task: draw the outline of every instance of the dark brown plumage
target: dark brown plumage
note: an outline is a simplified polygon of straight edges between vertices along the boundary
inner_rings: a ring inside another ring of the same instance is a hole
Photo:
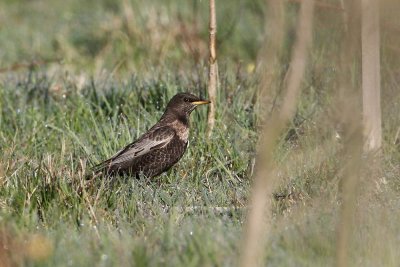
[[[127,174],[138,177],[140,173],[149,178],[156,176],[170,169],[174,164],[178,162],[183,155],[188,145],[189,123],[189,118],[192,111],[199,105],[211,103],[209,101],[203,100],[198,97],[188,93],[177,93],[169,102],[164,113],[159,121],[144,134],[135,141],[118,152],[109,159],[99,164],[94,168],[96,173],[102,172],[109,175],[120,174]]]

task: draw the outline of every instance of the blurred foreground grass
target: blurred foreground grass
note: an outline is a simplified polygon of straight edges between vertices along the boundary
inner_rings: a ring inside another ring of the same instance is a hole
[[[111,185],[100,179],[82,192],[83,172],[93,164],[109,156],[142,133],[160,117],[167,102],[177,91],[190,91],[200,95],[205,95],[207,40],[207,1],[75,1],[9,1],[0,2],[0,68],[6,68],[15,64],[56,58],[60,63],[51,63],[32,68],[21,68],[0,73],[0,266],[26,265],[31,266],[229,266],[236,264],[256,146],[261,107],[257,105],[256,92],[259,79],[254,72],[256,57],[263,38],[263,1],[217,1],[220,74],[220,86],[216,128],[211,141],[205,138],[206,109],[198,109],[193,113],[190,146],[184,157],[174,169],[151,182],[123,177]],[[296,116],[275,153],[277,163],[281,166],[279,187],[276,194],[290,196],[273,200],[273,232],[266,248],[270,266],[324,266],[334,264],[337,215],[340,201],[338,194],[342,170],[340,154],[342,147],[341,134],[332,100],[336,92],[341,14],[330,10],[317,9],[313,47]],[[360,190],[371,192],[359,200],[351,256],[355,266],[399,266],[399,258],[400,158],[399,137],[400,115],[400,63],[392,44],[397,41],[390,29],[382,28],[382,83],[384,140],[382,170],[364,168]],[[296,20],[297,4],[287,4],[287,31],[281,73],[284,81]],[[271,88],[277,96],[268,103],[267,109],[280,107],[279,82],[277,88]],[[232,207],[228,212],[213,212],[213,207]],[[194,206],[205,209],[184,212],[180,209]],[[359,83],[355,64],[355,84]]]

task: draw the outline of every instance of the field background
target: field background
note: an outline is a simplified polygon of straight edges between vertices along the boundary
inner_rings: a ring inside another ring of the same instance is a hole
[[[299,5],[296,1],[285,1],[285,39],[279,72],[281,77],[270,90],[273,97],[266,103],[260,103],[257,92],[262,65],[258,59],[264,42],[268,40],[270,31],[265,26],[265,1],[216,0],[217,7],[219,82],[216,125],[211,139],[206,138],[206,107],[199,107],[193,114],[189,149],[176,167],[151,182],[120,177],[112,184],[100,179],[85,187],[84,173],[94,164],[108,157],[152,126],[160,117],[167,102],[177,91],[188,91],[206,97],[208,47],[208,1],[135,0],[68,0],[2,0],[0,4],[0,266],[231,266],[237,263],[242,240],[242,228],[245,218],[261,120],[281,103],[281,87],[284,82],[294,41]],[[279,184],[271,197],[273,220],[265,249],[268,266],[327,266],[335,264],[338,215],[340,202],[340,187],[344,164],[342,134],[334,99],[338,91],[339,57],[344,30],[340,1],[322,1],[315,9],[313,41],[295,117],[279,141],[273,158],[279,166]],[[362,167],[357,194],[358,198],[350,247],[351,266],[399,266],[400,262],[400,76],[400,37],[399,3],[382,0],[381,18],[381,53],[383,144],[380,169]],[[353,87],[360,91],[360,55],[355,53],[352,66]]]

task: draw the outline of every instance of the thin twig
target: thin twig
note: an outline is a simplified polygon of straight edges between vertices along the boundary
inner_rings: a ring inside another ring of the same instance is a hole
[[[51,63],[58,63],[62,60],[58,58],[53,58],[55,59],[39,60],[35,60],[31,62],[27,63],[16,63],[10,66],[2,68],[0,68],[0,73],[14,71],[24,68],[32,69],[31,68],[37,67]]]
[[[236,212],[243,212],[249,208],[247,207],[242,207],[236,206],[228,207],[224,207],[216,206],[218,207],[200,206],[190,206],[186,207],[165,207],[165,212],[174,212],[183,213],[187,214],[187,213],[191,214],[198,213],[212,213],[224,215],[227,214],[232,214]]]
[[[208,121],[207,136],[210,138],[215,124],[215,110],[217,87],[218,81],[217,83],[218,75],[217,59],[216,48],[216,34],[217,28],[216,21],[215,0],[209,0],[210,8],[210,12],[209,35],[209,48],[210,52],[209,61],[209,70],[208,91],[208,95],[211,102],[209,106],[208,115]]]

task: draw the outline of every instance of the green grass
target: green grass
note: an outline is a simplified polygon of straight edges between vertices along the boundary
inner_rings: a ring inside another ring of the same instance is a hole
[[[241,132],[250,119],[243,110],[233,114],[227,122],[219,121],[213,140],[207,140],[205,136],[206,109],[199,109],[192,116],[192,129],[189,149],[176,168],[152,182],[122,178],[111,184],[100,179],[82,193],[80,184],[84,182],[83,170],[109,156],[150,127],[161,115],[166,102],[182,85],[172,84],[171,80],[142,81],[96,86],[90,83],[79,92],[65,84],[58,85],[66,90],[58,96],[51,90],[55,85],[38,71],[31,80],[2,84],[1,146],[4,156],[2,163],[2,184],[1,197],[4,208],[2,220],[6,227],[10,224],[16,230],[26,234],[33,231],[42,233],[53,242],[54,253],[48,265],[65,265],[72,261],[74,265],[86,266],[91,263],[119,265],[134,262],[147,262],[151,264],[188,265],[211,261],[217,264],[225,262],[223,254],[219,254],[218,247],[225,247],[234,254],[233,241],[239,238],[241,215],[231,215],[223,219],[213,213],[201,215],[186,215],[176,211],[167,211],[171,207],[214,206],[230,207],[244,204],[248,187],[247,166],[254,146],[255,134],[250,134],[250,139],[234,142],[235,136],[225,134],[224,126],[229,126],[232,133]],[[228,242],[222,235],[215,243],[211,237],[220,231],[227,233]],[[202,247],[208,242],[202,256],[197,254],[198,246]],[[94,252],[89,256],[81,250]],[[244,90],[237,96],[249,94]],[[28,92],[22,97],[18,96],[23,92]],[[62,247],[69,249],[67,255]],[[221,109],[221,114],[229,111]],[[246,132],[253,130],[246,128]]]
[[[207,75],[206,62],[208,50],[202,50],[207,40],[207,1],[130,1],[135,15],[128,23],[122,1],[20,1],[3,1],[0,5],[0,67],[43,59],[61,59],[61,63],[50,63],[31,69],[23,67],[0,73],[0,266],[13,263],[26,266],[233,266],[238,260],[259,130],[257,124],[262,116],[255,95],[260,80],[252,70],[262,41],[264,17],[262,10],[263,1],[217,1],[218,17],[220,89],[218,97],[216,128],[210,140],[205,137],[207,108],[199,107],[191,116],[190,148],[175,168],[152,181],[119,177],[111,183],[99,178],[89,186],[83,187],[85,173],[94,164],[108,157],[144,132],[159,119],[167,102],[178,91],[189,91],[205,97]],[[325,266],[334,264],[336,232],[340,200],[339,185],[343,174],[342,141],[335,136],[340,131],[334,99],[337,89],[339,40],[342,36],[341,17],[335,12],[320,13],[316,16],[314,41],[295,119],[281,138],[274,155],[276,163],[280,166],[277,194],[291,193],[291,198],[273,201],[273,224],[265,250],[269,266]],[[399,224],[400,160],[399,140],[394,140],[400,124],[399,62],[394,60],[393,51],[382,46],[382,98],[384,139],[381,172],[363,170],[359,189],[370,193],[360,194],[350,254],[354,266],[399,266]],[[281,73],[284,80],[294,34],[297,7],[289,3],[286,7],[287,28]],[[214,212],[213,207],[232,207],[231,212]],[[189,44],[199,50],[198,55],[188,48]],[[182,20],[189,31],[182,34]],[[281,99],[278,94],[275,108],[279,107]],[[183,210],[191,207],[201,207],[195,211]],[[269,88],[276,95],[278,88]],[[382,43],[387,41],[385,32]]]

